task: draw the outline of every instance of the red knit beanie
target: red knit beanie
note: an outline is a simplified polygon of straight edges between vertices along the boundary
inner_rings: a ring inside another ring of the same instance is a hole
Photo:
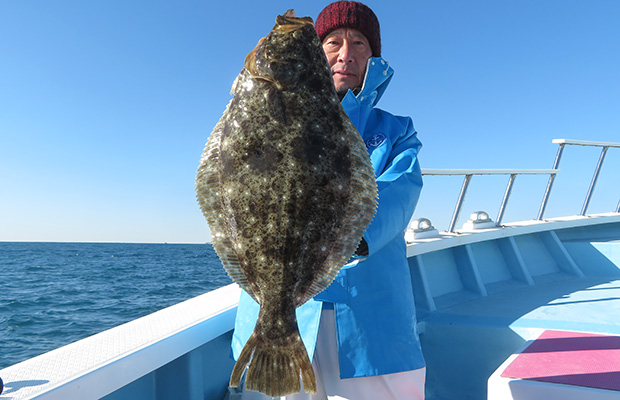
[[[350,28],[355,29],[363,33],[368,40],[372,49],[372,55],[376,57],[381,56],[381,48],[380,29],[378,19],[372,10],[365,5],[359,2],[345,0],[332,3],[323,9],[316,19],[315,28],[321,41],[331,32],[339,28]]]

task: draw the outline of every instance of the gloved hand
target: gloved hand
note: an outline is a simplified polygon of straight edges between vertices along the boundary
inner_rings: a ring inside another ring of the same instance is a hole
[[[369,253],[368,243],[366,242],[364,238],[362,238],[355,252],[356,255],[361,256],[367,256]]]

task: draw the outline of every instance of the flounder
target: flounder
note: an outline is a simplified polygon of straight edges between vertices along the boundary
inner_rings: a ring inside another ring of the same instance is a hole
[[[213,245],[227,272],[260,306],[257,323],[232,372],[230,386],[238,386],[247,365],[246,388],[274,397],[300,392],[300,374],[305,392],[316,393],[316,383],[311,363],[298,331],[295,309],[325,289],[354,252],[375,213],[377,192],[374,174],[365,144],[345,113],[335,91],[328,63],[310,17],[298,17],[290,10],[276,18],[276,25],[246,58],[244,67],[232,87],[233,98],[208,139],[197,174],[196,187],[198,201],[211,229]]]

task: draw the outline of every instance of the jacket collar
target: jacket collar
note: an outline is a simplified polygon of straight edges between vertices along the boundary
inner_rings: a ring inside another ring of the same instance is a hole
[[[387,62],[380,57],[373,57],[368,60],[365,78],[360,92],[356,96],[350,89],[340,103],[350,119],[363,138],[366,124],[372,109],[376,105],[383,94],[392,78],[394,72]]]
[[[393,76],[394,71],[384,59],[380,57],[371,57],[368,61],[364,80],[361,91],[356,96],[350,89],[342,100],[343,107],[348,108],[352,106],[360,106],[363,104],[372,107],[376,106],[379,100],[387,88]]]

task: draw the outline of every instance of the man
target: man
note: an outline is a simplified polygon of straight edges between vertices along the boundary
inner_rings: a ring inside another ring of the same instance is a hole
[[[350,265],[339,273],[332,286],[296,310],[301,334],[315,369],[318,391],[316,395],[302,393],[286,397],[296,399],[424,399],[425,366],[416,330],[415,308],[406,254],[404,231],[413,213],[422,185],[421,174],[417,156],[421,146],[410,117],[399,117],[374,107],[392,78],[393,70],[382,58],[379,23],[373,11],[362,3],[351,1],[338,1],[327,6],[316,19],[315,28],[322,42],[343,107],[366,143],[377,179],[379,202],[377,213],[361,242],[356,254],[368,257]],[[233,339],[233,351],[236,358],[255,325],[258,308],[247,294],[242,294]],[[254,392],[247,391],[242,395],[243,400],[267,398]]]

